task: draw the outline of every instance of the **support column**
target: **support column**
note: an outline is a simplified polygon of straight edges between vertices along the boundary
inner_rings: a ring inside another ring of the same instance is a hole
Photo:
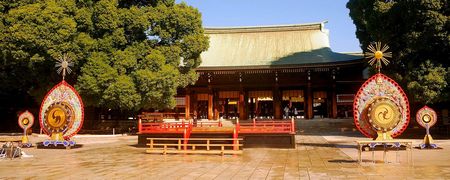
[[[306,101],[307,107],[305,115],[306,115],[306,119],[312,119],[314,117],[313,112],[313,99],[314,99],[312,90],[311,86],[311,82],[308,82],[307,86],[306,95],[307,100]]]
[[[197,95],[195,92],[190,94],[191,98],[190,96],[191,99],[190,99],[192,103],[191,110],[192,108],[193,117],[190,118],[194,118],[198,119],[199,118],[197,107],[198,109],[197,100]]]
[[[332,82],[331,97],[331,117],[335,119],[336,117],[337,119],[337,98],[336,81],[336,69],[333,69],[331,74],[332,80],[333,84]]]
[[[245,90],[244,93],[244,108],[243,106],[244,110],[244,116],[245,116],[244,120],[247,120],[249,116],[249,101],[248,103],[249,97],[248,97],[249,95],[247,90]]]
[[[219,118],[219,97],[217,92],[213,91],[213,117],[214,120],[218,120]]]
[[[239,96],[238,109],[239,115],[239,119],[242,120],[245,118],[244,113],[244,94],[243,90],[240,90]]]
[[[185,118],[186,120],[190,119],[190,94],[189,90],[186,90],[185,101]]]
[[[213,118],[213,95],[211,90],[208,94],[208,120],[212,120]]]
[[[331,101],[331,117],[335,119],[337,118],[337,104],[336,89],[336,85],[334,82],[333,84],[331,95],[332,96],[331,99],[332,103]]]
[[[278,86],[276,86],[273,91],[273,99],[274,115],[274,119],[282,119],[281,106],[281,94]]]
[[[248,119],[247,110],[246,112],[247,105],[248,93],[242,89],[240,90],[239,99],[239,119],[242,120],[246,120]]]

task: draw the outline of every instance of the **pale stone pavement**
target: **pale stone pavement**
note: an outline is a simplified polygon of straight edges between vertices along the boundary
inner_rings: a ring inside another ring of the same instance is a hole
[[[252,148],[245,149],[243,155],[228,156],[210,155],[171,155],[145,154],[145,148],[138,148],[134,146],[137,142],[137,136],[80,136],[75,139],[83,147],[69,150],[61,149],[43,149],[29,148],[24,151],[34,156],[29,158],[0,159],[0,179],[141,179],[450,179],[450,140],[438,140],[438,144],[444,149],[436,150],[425,150],[413,149],[413,163],[407,164],[404,150],[400,152],[400,163],[395,163],[395,153],[388,152],[388,163],[382,162],[381,152],[377,152],[375,156],[377,160],[375,164],[370,162],[371,153],[366,152],[362,154],[364,162],[360,165],[357,161],[357,151],[354,141],[367,139],[352,130],[346,125],[336,121],[331,121],[331,129],[329,121],[298,122],[297,149],[286,149]],[[31,137],[31,141],[36,142],[45,140],[45,137]],[[417,146],[420,140],[414,139],[414,145]]]

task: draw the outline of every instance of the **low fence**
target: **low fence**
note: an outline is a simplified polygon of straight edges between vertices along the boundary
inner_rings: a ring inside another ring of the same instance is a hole
[[[241,123],[238,118],[236,122],[236,128],[239,133],[253,133],[257,134],[266,133],[280,133],[295,134],[295,126],[294,119],[288,120],[261,120],[255,121],[257,120],[253,119],[252,122],[247,122]]]

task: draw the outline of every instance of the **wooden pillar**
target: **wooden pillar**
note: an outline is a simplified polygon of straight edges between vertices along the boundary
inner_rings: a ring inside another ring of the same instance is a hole
[[[193,106],[191,106],[192,112],[194,117],[191,118],[197,118],[198,120],[199,116],[198,112],[197,107],[198,109],[197,100],[197,96],[199,96],[195,93],[191,93],[190,96],[191,96],[190,98],[192,99],[190,99],[192,103],[191,105]]]
[[[273,99],[274,115],[274,119],[282,119],[281,104],[281,94],[279,89],[278,86],[276,86],[273,91]]]
[[[244,110],[244,116],[245,116],[244,120],[247,120],[249,116],[249,101],[248,103],[249,97],[248,92],[246,89],[244,92],[244,108],[243,106]]]
[[[185,118],[186,120],[190,119],[190,102],[191,104],[190,99],[190,94],[188,90],[186,90],[185,101]]]
[[[311,85],[311,82],[308,82],[307,86],[306,95],[307,100],[306,101],[307,107],[305,115],[306,115],[306,119],[312,119],[314,117],[313,110],[313,102],[314,96],[313,98],[313,93]]]
[[[239,115],[239,119],[242,120],[245,118],[244,107],[244,94],[243,90],[240,90],[239,95],[238,109]]]
[[[331,92],[331,107],[332,105],[331,110],[331,117],[335,119],[336,117],[337,119],[337,98],[336,89],[336,85],[334,82],[333,85]]]
[[[242,120],[247,120],[248,118],[247,112],[246,109],[248,105],[247,100],[248,102],[248,93],[242,89],[240,90],[239,99],[239,119]]]
[[[211,90],[208,94],[208,120],[212,120],[213,118],[213,94]]]
[[[213,118],[214,120],[218,120],[219,118],[219,100],[218,93],[214,91],[213,92]]]
[[[224,119],[229,119],[229,111],[228,106],[229,100],[227,97],[224,102],[224,112],[223,113]]]
[[[259,107],[260,109],[259,105],[257,96],[255,99],[255,109],[254,107],[255,117],[253,118],[258,118],[259,115],[260,117],[260,112],[261,114]]]

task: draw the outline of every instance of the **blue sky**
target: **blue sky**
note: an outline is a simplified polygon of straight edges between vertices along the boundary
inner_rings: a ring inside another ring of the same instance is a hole
[[[330,45],[334,52],[362,52],[359,46],[359,42],[355,34],[355,26],[349,16],[349,11],[346,7],[347,0],[177,0],[177,2],[183,1],[192,6],[198,8],[202,15],[204,27],[248,26],[265,25],[272,25],[295,24],[328,21],[325,27],[330,30]]]

